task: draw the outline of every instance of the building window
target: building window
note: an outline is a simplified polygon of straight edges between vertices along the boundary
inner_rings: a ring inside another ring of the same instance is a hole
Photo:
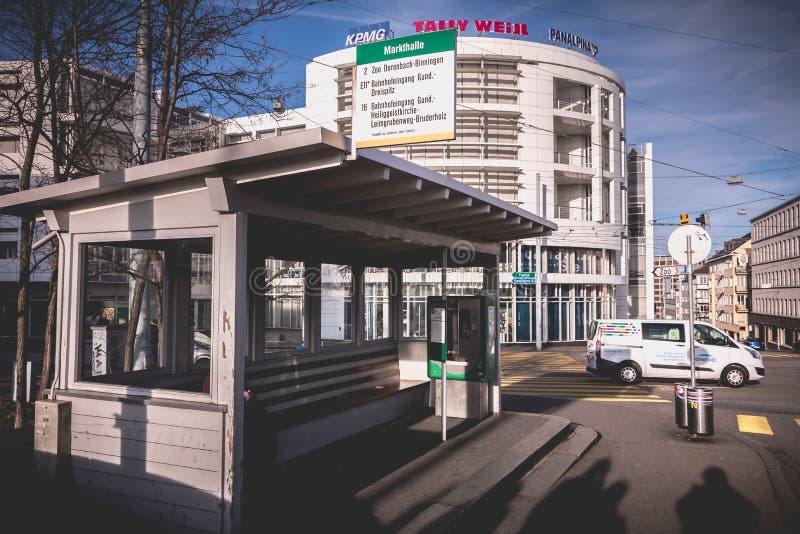
[[[18,256],[17,245],[17,241],[6,241],[4,242],[0,242],[0,259],[16,259]],[[16,228],[11,229],[16,231]]]
[[[139,241],[135,248],[124,242],[87,244],[82,245],[82,350],[79,376],[83,380],[146,387],[161,387],[194,391],[207,391],[208,377],[213,350],[211,335],[211,312],[212,238],[184,239]]]
[[[19,143],[20,139],[19,136],[0,136],[0,153],[19,153]]]

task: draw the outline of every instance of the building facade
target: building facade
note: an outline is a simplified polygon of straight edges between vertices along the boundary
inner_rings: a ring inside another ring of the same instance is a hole
[[[653,299],[654,319],[678,319],[677,312],[680,307],[681,298],[679,289],[677,285],[678,277],[656,277],[654,280]],[[654,268],[665,267],[678,267],[677,262],[669,255],[658,255],[654,257]]]
[[[534,342],[537,322],[542,324],[542,340],[554,342],[586,339],[589,323],[596,318],[629,317],[628,272],[627,150],[625,143],[625,90],[622,78],[589,55],[552,45],[503,38],[458,37],[456,140],[390,147],[386,151],[422,165],[558,223],[559,229],[548,237],[506,244],[501,260],[500,286],[503,342]],[[349,135],[351,131],[355,48],[346,48],[316,58],[306,67],[306,106],[292,111],[239,118],[228,121],[226,142],[234,143],[278,135],[294,128],[321,126]],[[418,300],[406,302],[407,317],[411,317],[427,296],[441,292],[436,274],[418,272],[404,277],[404,282],[415,286],[405,292]],[[511,272],[542,272],[542,303],[537,314],[534,286],[512,285]],[[480,287],[481,272],[460,272],[458,292],[472,292]],[[637,311],[641,296],[637,287]]]
[[[629,262],[628,278],[630,318],[651,319],[655,318],[654,294],[655,290],[654,263],[654,244],[653,225],[649,223],[653,218],[653,160],[652,143],[644,143],[631,148],[627,157],[628,174],[627,187]]]
[[[725,242],[723,249],[712,256],[707,261],[709,276],[709,316],[712,323],[735,339],[739,340],[747,337],[751,330],[748,317],[750,305],[750,265],[751,245],[750,234],[745,236]]]
[[[800,195],[752,219],[752,306],[751,322],[753,326],[753,335],[763,340],[766,347],[783,349],[790,348],[800,349],[800,255]]]

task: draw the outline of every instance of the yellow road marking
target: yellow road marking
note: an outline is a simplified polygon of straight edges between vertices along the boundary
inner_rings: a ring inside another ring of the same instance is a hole
[[[766,417],[760,416],[754,416],[737,414],[738,425],[740,432],[752,433],[770,435],[774,434]]]

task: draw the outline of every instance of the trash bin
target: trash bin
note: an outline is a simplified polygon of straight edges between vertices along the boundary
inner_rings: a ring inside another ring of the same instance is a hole
[[[690,387],[686,389],[687,403],[687,413],[688,431],[694,435],[710,436],[714,434],[713,407],[713,390],[709,388]]]
[[[685,383],[674,383],[675,418],[676,424],[679,428],[686,429],[688,426],[687,401],[687,395],[686,395],[689,384]]]

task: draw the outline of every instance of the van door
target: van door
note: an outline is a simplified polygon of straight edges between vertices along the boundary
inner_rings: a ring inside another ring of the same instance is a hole
[[[694,324],[694,330],[695,352],[695,364],[698,378],[705,379],[718,379],[722,370],[730,361],[731,351],[728,338],[721,332],[712,326],[704,324]]]
[[[642,330],[645,366],[643,370],[645,376],[669,378],[676,377],[684,377],[689,366],[688,355],[688,346],[686,342],[685,329],[683,322],[648,322],[642,321]]]

